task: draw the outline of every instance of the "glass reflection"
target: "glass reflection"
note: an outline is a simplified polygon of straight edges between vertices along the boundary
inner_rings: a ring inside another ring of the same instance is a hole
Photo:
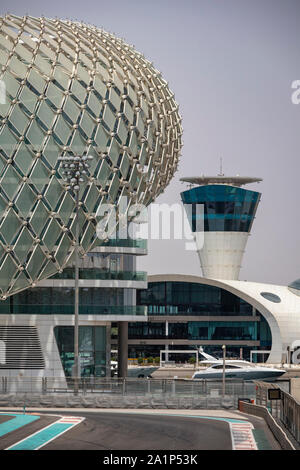
[[[92,376],[97,377],[106,377],[106,326],[79,326],[79,351],[81,371],[81,377],[88,377]],[[74,328],[71,326],[58,326],[54,328],[55,336],[59,352],[63,368],[67,377],[71,377],[74,363]]]

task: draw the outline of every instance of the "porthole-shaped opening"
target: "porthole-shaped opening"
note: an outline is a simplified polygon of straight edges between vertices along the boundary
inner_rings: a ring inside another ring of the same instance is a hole
[[[266,299],[270,301],[275,303],[279,303],[281,302],[281,298],[277,295],[269,292],[261,292],[260,295]]]

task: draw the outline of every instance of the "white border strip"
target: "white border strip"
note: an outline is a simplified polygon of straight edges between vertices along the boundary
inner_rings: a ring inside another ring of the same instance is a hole
[[[10,450],[19,444],[40,433],[56,424],[60,423],[63,424],[70,424],[70,426],[66,429],[62,431],[58,434],[44,443],[32,450],[38,450],[71,429],[86,419],[83,417],[61,416],[60,417],[57,421],[56,421],[45,427],[17,442],[12,445],[4,450]],[[75,418],[79,421],[72,423],[65,423],[63,420],[66,418]]]
[[[232,450],[258,450],[256,442],[254,438],[252,430],[254,429],[253,425],[249,422],[245,422],[245,424],[241,423],[235,423],[229,422],[231,438],[232,442]],[[242,442],[239,442],[239,430],[240,432],[240,436],[243,437]],[[245,439],[246,432],[248,435],[247,439]]]

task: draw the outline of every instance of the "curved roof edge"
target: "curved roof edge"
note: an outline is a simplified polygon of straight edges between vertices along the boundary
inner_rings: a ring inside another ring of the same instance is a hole
[[[253,177],[231,176],[220,175],[214,176],[207,176],[204,175],[196,177],[186,177],[180,178],[180,182],[186,182],[192,184],[204,185],[213,184],[227,184],[237,186],[239,187],[243,185],[254,183],[258,183],[262,181],[262,178],[257,177]]]
[[[241,284],[261,285],[263,287],[269,286],[270,290],[272,287],[279,288],[283,288],[287,289],[287,286],[271,284],[272,283],[258,283],[254,281],[240,280],[230,280],[214,278],[209,278],[201,276],[185,274],[181,274],[175,273],[177,274],[158,274],[148,275],[148,282],[157,282],[170,281],[177,282],[175,281],[182,282],[192,282],[208,284],[215,282],[222,283],[226,284],[235,282]]]

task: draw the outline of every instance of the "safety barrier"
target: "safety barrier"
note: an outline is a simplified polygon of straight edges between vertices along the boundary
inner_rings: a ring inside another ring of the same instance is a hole
[[[240,400],[239,403],[238,409],[242,412],[263,418],[266,422],[275,437],[279,443],[282,449],[287,450],[295,450],[295,448],[291,442],[288,438],[286,434],[282,429],[277,423],[274,418],[271,414],[269,410],[264,406],[255,404]]]
[[[280,443],[287,440],[286,448],[290,448],[290,444],[294,448],[287,436],[279,424],[282,424],[289,432],[300,446],[300,403],[295,400],[286,389],[287,388],[286,384],[280,382],[274,383],[268,383],[259,381],[255,381],[256,393],[256,405],[251,404],[244,402],[239,402],[239,410],[247,413],[254,414],[258,416],[264,417],[269,426]],[[268,391],[279,387],[281,390],[280,399],[276,400],[270,400]]]
[[[106,407],[164,408],[189,408],[216,409],[221,408],[236,409],[238,400],[241,396],[255,399],[255,387],[253,383],[230,379],[226,380],[225,392],[223,395],[222,381],[175,379],[144,379],[128,378],[124,379],[112,378],[81,378],[78,382],[74,379],[54,378],[22,378],[2,377],[0,392],[0,405],[5,406],[9,402],[11,406],[18,406],[15,404],[25,400],[29,407],[32,402],[39,402],[48,403],[44,406],[62,406],[66,403],[79,403],[83,406]]]
[[[283,392],[281,402],[281,409],[280,418],[281,420],[299,444],[300,444],[300,403],[295,400],[289,393]]]

